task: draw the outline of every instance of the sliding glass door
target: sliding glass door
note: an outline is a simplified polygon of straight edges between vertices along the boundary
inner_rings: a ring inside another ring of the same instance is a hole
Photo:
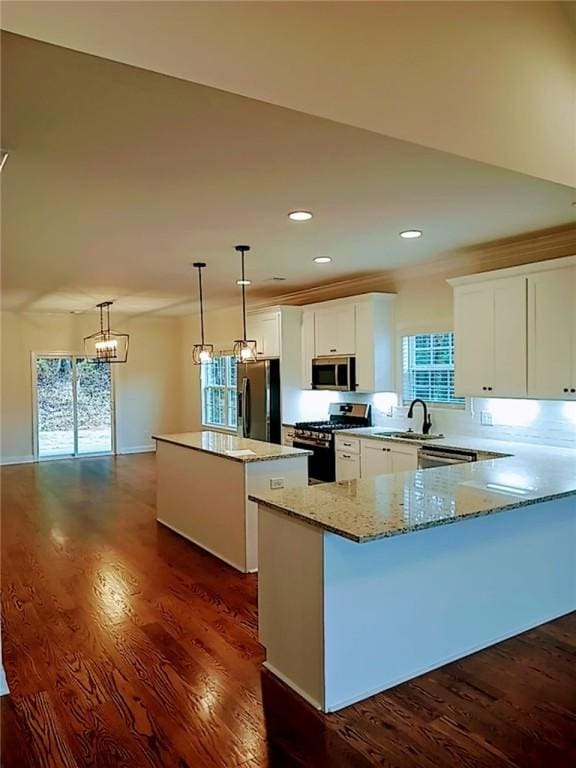
[[[34,360],[35,423],[35,452],[38,459],[112,453],[114,444],[113,391],[110,364],[90,358],[54,354],[50,355],[35,355]]]

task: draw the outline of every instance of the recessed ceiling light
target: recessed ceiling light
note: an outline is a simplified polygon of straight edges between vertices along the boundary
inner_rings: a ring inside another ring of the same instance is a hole
[[[332,259],[331,257],[323,256],[319,256],[321,257],[316,257],[314,258],[314,262],[320,264],[329,263],[333,260]]]
[[[240,279],[236,281],[236,284],[241,286],[244,285],[246,286],[251,284],[251,280],[249,280],[247,279],[243,280]]]
[[[407,230],[400,232],[400,237],[407,239],[416,239],[421,237],[423,233],[419,230],[414,229],[412,230]]]
[[[312,212],[301,210],[297,210],[289,213],[288,216],[290,220],[297,221],[305,221],[309,220],[313,218]]]

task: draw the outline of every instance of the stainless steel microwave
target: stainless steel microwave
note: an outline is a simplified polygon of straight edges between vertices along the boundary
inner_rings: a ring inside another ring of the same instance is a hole
[[[312,389],[319,390],[355,391],[356,385],[355,357],[335,357],[315,358],[312,362]]]

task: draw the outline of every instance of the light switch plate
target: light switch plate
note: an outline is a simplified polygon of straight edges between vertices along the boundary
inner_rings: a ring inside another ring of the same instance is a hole
[[[270,488],[273,489],[280,489],[284,488],[284,478],[271,478],[270,481]]]
[[[480,414],[480,421],[481,425],[486,426],[493,426],[493,419],[492,415],[493,414],[488,411],[481,411]]]

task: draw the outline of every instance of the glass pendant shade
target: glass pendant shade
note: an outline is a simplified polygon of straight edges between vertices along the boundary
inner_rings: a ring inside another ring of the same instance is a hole
[[[109,301],[96,305],[100,312],[100,330],[84,338],[84,353],[86,357],[95,359],[102,362],[115,363],[126,363],[128,354],[129,342],[129,334],[122,333],[115,330],[110,327],[110,320],[109,309],[113,302]]]
[[[199,365],[207,363],[211,361],[213,357],[213,345],[205,344],[204,325],[203,294],[202,279],[202,269],[206,267],[206,264],[202,262],[195,262],[192,266],[198,270],[199,298],[200,304],[200,319],[201,343],[194,345],[192,352],[192,357],[194,365]]]
[[[247,338],[246,307],[245,290],[248,282],[245,277],[245,253],[250,250],[250,246],[246,245],[236,245],[235,250],[241,253],[241,279],[237,282],[241,285],[242,300],[243,338],[234,341],[233,353],[238,363],[250,363],[257,361],[257,342]]]

